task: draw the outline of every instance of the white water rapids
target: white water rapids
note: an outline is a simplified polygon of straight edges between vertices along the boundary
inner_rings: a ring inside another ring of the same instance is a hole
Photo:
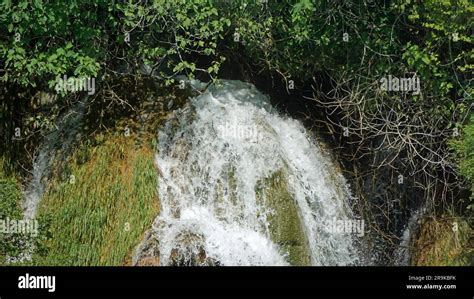
[[[311,265],[346,265],[357,264],[359,260],[353,234],[329,233],[324,225],[335,219],[354,219],[350,206],[350,191],[339,169],[300,122],[281,115],[271,107],[268,98],[257,91],[253,85],[237,81],[223,81],[218,85],[213,85],[203,94],[193,99],[185,108],[175,111],[173,116],[159,133],[158,148],[155,161],[159,174],[158,188],[161,205],[161,211],[154,223],[151,232],[159,242],[160,264],[165,265],[172,264],[173,252],[185,257],[204,250],[206,257],[223,265],[288,265],[288,255],[270,236],[271,229],[269,219],[275,211],[259,200],[256,190],[262,180],[269,178],[278,171],[282,171],[287,188],[295,203],[306,239]]]

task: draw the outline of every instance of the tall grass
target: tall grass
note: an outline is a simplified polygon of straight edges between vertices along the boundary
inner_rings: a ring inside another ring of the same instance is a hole
[[[34,264],[43,265],[118,265],[128,264],[134,247],[139,243],[146,229],[150,227],[159,210],[159,203],[157,197],[157,176],[153,164],[153,149],[148,145],[136,145],[132,137],[103,136],[103,143],[93,147],[85,145],[76,150],[68,162],[66,171],[50,184],[40,206],[39,219],[48,224],[49,238],[43,242],[43,248],[34,258]]]
[[[459,217],[444,216],[437,218],[425,218],[421,224],[420,231],[414,242],[414,253],[412,259],[412,264],[419,266],[453,266],[474,265],[474,250],[472,242],[474,237],[473,232],[468,222]]]

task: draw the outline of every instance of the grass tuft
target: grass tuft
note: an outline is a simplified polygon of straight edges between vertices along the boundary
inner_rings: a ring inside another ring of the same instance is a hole
[[[414,249],[412,257],[412,265],[421,266],[457,266],[474,265],[474,250],[472,242],[473,238],[473,232],[468,223],[460,217],[450,217],[446,216],[438,218],[425,218],[422,223],[417,237],[414,242]]]

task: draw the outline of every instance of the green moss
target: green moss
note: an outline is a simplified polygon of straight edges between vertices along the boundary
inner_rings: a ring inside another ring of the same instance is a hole
[[[310,265],[310,256],[307,238],[306,238],[296,203],[288,190],[284,174],[281,170],[276,172],[270,177],[260,182],[256,191],[258,200],[263,200],[265,205],[273,211],[268,218],[271,238],[281,249],[284,253],[288,253],[287,260],[290,264],[299,266]]]
[[[39,211],[39,217],[49,223],[50,238],[43,242],[44,252],[34,256],[34,263],[41,265],[120,265],[127,264],[134,247],[139,243],[146,229],[150,227],[159,210],[156,185],[157,177],[153,164],[153,151],[148,145],[136,146],[134,138],[105,136],[104,141],[98,146],[84,146],[76,151],[69,160],[64,174],[52,182],[42,201]]]

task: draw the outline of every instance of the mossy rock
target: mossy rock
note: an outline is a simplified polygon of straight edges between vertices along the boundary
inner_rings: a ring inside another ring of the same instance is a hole
[[[284,254],[288,254],[286,258],[291,265],[302,266],[311,265],[310,253],[307,239],[298,209],[297,204],[288,190],[288,188],[283,170],[279,170],[270,177],[261,181],[257,190],[257,200],[263,200],[265,205],[273,211],[268,218],[271,239],[280,247]]]

